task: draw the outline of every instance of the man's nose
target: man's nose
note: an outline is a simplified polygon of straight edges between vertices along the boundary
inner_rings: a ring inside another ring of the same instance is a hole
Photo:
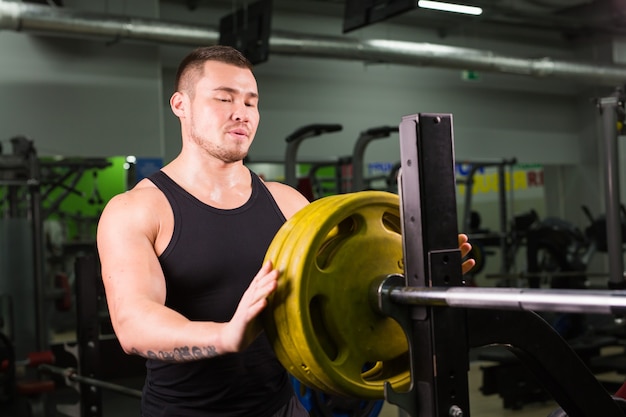
[[[233,116],[234,119],[238,121],[247,121],[249,118],[249,111],[250,111],[249,107],[244,104],[246,103],[236,101],[234,105]]]

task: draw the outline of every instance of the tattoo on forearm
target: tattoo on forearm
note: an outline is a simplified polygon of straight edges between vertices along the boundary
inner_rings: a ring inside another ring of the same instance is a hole
[[[133,348],[132,353],[146,358],[170,362],[186,362],[195,360],[211,358],[218,355],[214,346],[198,347],[196,346],[192,347],[184,346],[176,348],[172,351],[161,351],[155,352],[150,350],[142,352],[137,349]]]

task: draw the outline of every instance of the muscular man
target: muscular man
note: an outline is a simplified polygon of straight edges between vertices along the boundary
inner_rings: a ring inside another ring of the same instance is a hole
[[[257,318],[267,303],[266,298],[277,286],[278,273],[269,262],[262,265],[266,251],[275,234],[284,222],[309,201],[291,187],[275,182],[264,182],[244,165],[243,161],[253,140],[259,123],[258,90],[250,63],[235,49],[223,45],[194,49],[180,64],[176,78],[176,90],[170,100],[171,109],[181,122],[182,148],[178,156],[160,171],[138,183],[132,190],[115,197],[105,207],[99,223],[97,241],[109,311],[115,332],[124,351],[146,357],[147,374],[141,404],[142,417],[191,416],[299,417],[308,415],[295,395],[287,374],[276,358]],[[465,237],[460,236],[459,246],[466,255],[470,247]]]

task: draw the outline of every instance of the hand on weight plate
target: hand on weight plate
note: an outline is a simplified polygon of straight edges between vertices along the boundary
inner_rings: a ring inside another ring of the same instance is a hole
[[[228,351],[235,352],[245,349],[260,333],[262,328],[261,322],[257,319],[262,310],[267,306],[267,297],[277,288],[278,270],[274,270],[271,261],[266,261],[252,281],[248,288],[244,293],[232,318],[225,326],[224,333],[224,345]]]

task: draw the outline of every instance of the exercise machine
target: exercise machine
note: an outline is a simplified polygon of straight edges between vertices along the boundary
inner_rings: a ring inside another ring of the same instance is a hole
[[[365,177],[364,172],[364,157],[367,146],[373,141],[390,137],[392,133],[398,132],[398,126],[380,126],[371,128],[361,132],[354,146],[352,158],[353,179],[352,184],[352,191],[355,192],[373,188],[373,183],[381,181],[385,181],[385,189],[389,189],[389,174],[378,176]]]

